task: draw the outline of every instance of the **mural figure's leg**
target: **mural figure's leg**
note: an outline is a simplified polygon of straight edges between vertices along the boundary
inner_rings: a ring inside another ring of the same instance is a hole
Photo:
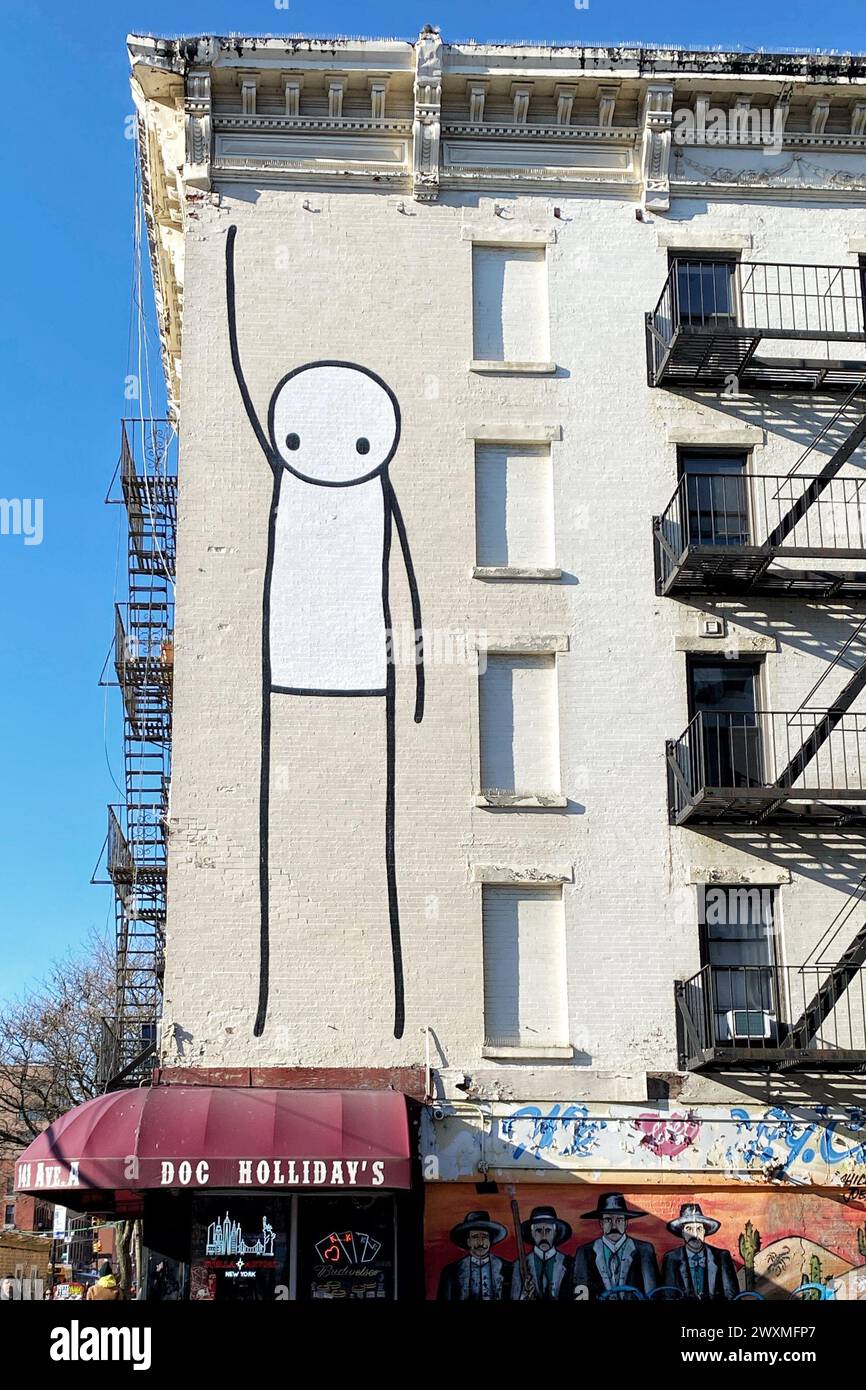
[[[382,584],[382,603],[387,649],[385,712],[386,716],[386,791],[385,814],[385,858],[394,983],[394,1036],[401,1039],[404,1029],[405,1015],[403,969],[395,854],[395,777],[396,747],[395,728],[396,682],[389,588],[389,575],[392,529],[392,513],[389,487],[383,475],[383,496],[385,500]]]
[[[395,676],[393,664],[389,662],[386,691],[386,784],[385,825],[385,855],[394,981],[394,1037],[399,1038],[403,1036],[405,1017],[403,970],[395,855],[395,773],[396,751],[395,728]]]
[[[271,693],[268,680],[263,689],[259,819],[259,878],[260,900],[260,971],[258,1003],[253,1036],[260,1037],[264,1030],[267,1014],[269,987],[269,814]]]

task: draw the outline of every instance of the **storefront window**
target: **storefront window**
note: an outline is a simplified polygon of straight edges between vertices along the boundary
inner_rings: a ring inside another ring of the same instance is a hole
[[[191,1301],[273,1301],[277,1296],[277,1286],[288,1285],[288,1203],[282,1198],[240,1198],[227,1196],[196,1199],[193,1204],[190,1292]]]
[[[165,1240],[171,1216],[182,1220],[182,1213],[168,1208],[162,1215],[162,1228],[153,1225],[154,1246],[150,1247],[148,1298],[199,1301],[306,1301],[316,1299],[364,1299],[393,1300],[396,1296],[395,1207],[393,1194],[292,1194],[263,1193],[254,1196],[227,1191],[191,1198],[188,1284],[185,1264],[159,1252],[158,1242]]]
[[[297,1257],[297,1299],[393,1299],[395,1295],[394,1221],[393,1198],[385,1195],[359,1197],[329,1196],[298,1198]]]

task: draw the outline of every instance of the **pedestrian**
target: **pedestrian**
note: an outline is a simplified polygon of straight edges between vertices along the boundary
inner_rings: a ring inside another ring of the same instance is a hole
[[[112,1272],[111,1263],[107,1260],[103,1260],[99,1266],[98,1273],[99,1277],[95,1283],[91,1285],[86,1294],[86,1300],[109,1301],[119,1301],[122,1297],[122,1293]]]

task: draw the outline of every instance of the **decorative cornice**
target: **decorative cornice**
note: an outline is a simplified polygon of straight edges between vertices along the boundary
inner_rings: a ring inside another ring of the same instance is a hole
[[[340,133],[349,132],[410,134],[412,130],[412,120],[387,118],[379,120],[368,117],[345,118],[311,117],[276,115],[250,117],[239,115],[220,115],[214,118],[214,129],[219,133],[238,129],[255,130],[306,131]]]
[[[481,138],[529,141],[536,140],[552,140],[576,143],[589,141],[609,143],[634,144],[640,132],[638,127],[618,127],[614,128],[549,125],[534,125],[497,123],[449,122],[442,125],[442,136],[470,136],[474,139]]]

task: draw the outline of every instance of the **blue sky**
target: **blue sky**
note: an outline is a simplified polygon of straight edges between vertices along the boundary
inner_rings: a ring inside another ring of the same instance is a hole
[[[3,130],[7,199],[1,229],[5,308],[0,327],[4,397],[0,420],[0,497],[43,500],[43,543],[26,546],[22,535],[0,535],[0,726],[4,743],[0,774],[0,996],[16,992],[43,971],[46,962],[106,922],[110,896],[88,882],[105,832],[105,803],[116,798],[105,754],[120,775],[118,697],[110,691],[107,709],[97,679],[110,642],[119,512],[101,505],[118,453],[118,419],[123,415],[132,266],[132,144],[124,137],[130,102],[124,41],[127,31],[161,33],[297,32],[412,36],[427,22],[438,24],[447,39],[631,42],[866,50],[866,9],[861,0],[763,0],[727,0],[723,6],[696,6],[693,0],[659,0],[653,5],[596,0],[580,11],[571,0],[540,3],[386,3],[382,0],[289,0],[288,7],[265,0],[244,4],[94,0],[85,7],[31,2],[4,11],[6,67]]]

